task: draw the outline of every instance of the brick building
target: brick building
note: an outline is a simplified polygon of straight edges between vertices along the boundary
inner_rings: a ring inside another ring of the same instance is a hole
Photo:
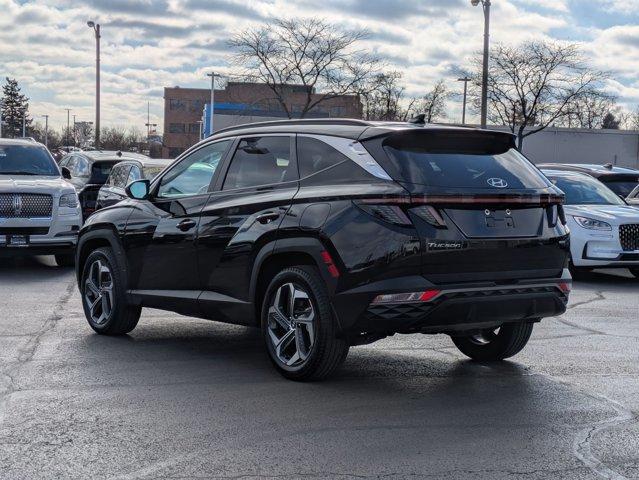
[[[286,114],[270,89],[265,84],[229,82],[224,89],[215,91],[214,131],[233,125],[252,122],[286,118]],[[202,121],[204,106],[210,103],[210,89],[202,89],[173,87],[164,89],[164,155],[173,158],[198,141],[200,137],[200,122]],[[327,117],[342,118],[362,118],[362,103],[357,95],[347,95],[329,99],[321,103],[307,114],[307,118]],[[302,110],[306,100],[306,87],[297,85],[286,85],[285,100],[294,116]],[[320,94],[313,93],[314,100],[320,97]]]

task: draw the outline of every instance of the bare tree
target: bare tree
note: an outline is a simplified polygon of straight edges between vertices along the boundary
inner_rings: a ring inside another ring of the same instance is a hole
[[[363,89],[360,93],[364,108],[364,118],[368,120],[405,121],[410,115],[417,99],[409,99],[405,98],[405,87],[400,84],[403,74],[397,71],[386,72],[380,73],[373,76],[370,81],[363,85]]]
[[[115,150],[128,151],[137,150],[140,144],[145,142],[145,138],[139,130],[135,128],[127,129],[119,127],[105,127],[101,128],[100,143],[101,148],[105,150]]]
[[[600,91],[589,91],[575,98],[566,108],[567,114],[557,123],[570,128],[583,128],[590,129],[601,128],[605,117],[615,109],[616,97]]]
[[[630,114],[627,121],[628,127],[630,129],[635,130],[639,130],[639,106],[638,106],[635,111]]]
[[[444,81],[445,80],[439,80],[432,89],[417,102],[415,109],[417,112],[425,114],[425,121],[429,123],[446,118],[447,102],[453,95],[448,89]]]
[[[239,76],[266,84],[272,92],[275,99],[289,118],[293,116],[292,106],[286,103],[287,84],[304,85],[305,101],[298,115],[303,118],[313,109],[329,99],[349,94],[360,93],[364,84],[376,73],[379,63],[378,59],[370,54],[356,48],[356,44],[367,36],[366,30],[344,31],[319,19],[297,19],[289,20],[279,19],[257,28],[250,28],[237,33],[228,44],[237,51],[232,58]],[[317,97],[312,95],[321,91],[321,95]]]
[[[570,111],[570,106],[584,96],[600,90],[603,81],[607,75],[603,72],[591,70],[584,62],[578,46],[557,44],[548,42],[528,42],[515,47],[498,45],[491,51],[491,57],[488,86],[489,118],[494,123],[505,125],[518,136],[518,148],[522,148],[524,139],[541,131],[564,118]],[[481,84],[481,71],[478,60],[474,81],[475,91]],[[478,104],[478,94],[474,93],[475,103]]]

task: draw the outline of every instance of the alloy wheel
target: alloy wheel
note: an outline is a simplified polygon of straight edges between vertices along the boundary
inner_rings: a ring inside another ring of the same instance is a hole
[[[496,339],[499,334],[500,327],[493,329],[488,329],[480,331],[480,332],[470,336],[470,340],[474,343],[478,345],[486,345],[490,343]]]
[[[310,354],[315,341],[315,311],[309,295],[302,286],[292,283],[286,283],[278,287],[268,309],[268,321],[267,328],[269,339],[273,347],[274,352],[279,361],[286,367],[293,368],[302,366]]]
[[[85,283],[84,299],[88,308],[92,321],[97,325],[102,325],[109,319],[114,308],[113,275],[107,264],[102,260],[98,259],[91,264]]]

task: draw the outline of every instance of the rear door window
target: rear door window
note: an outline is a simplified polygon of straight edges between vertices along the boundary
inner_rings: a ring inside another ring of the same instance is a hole
[[[291,136],[269,136],[267,137],[255,137],[242,139],[239,143],[231,162],[223,186],[223,190],[243,188],[264,185],[268,185],[297,180],[297,168],[291,157]]]
[[[110,176],[110,183],[113,187],[122,189],[126,186],[128,173],[131,166],[127,164],[116,165],[111,171]]]
[[[388,139],[383,145],[388,158],[387,170],[394,179],[405,182],[433,187],[449,188],[503,190],[514,189],[545,189],[550,185],[539,171],[501,135],[497,136],[486,134],[477,135],[443,134],[423,134],[397,135]]]

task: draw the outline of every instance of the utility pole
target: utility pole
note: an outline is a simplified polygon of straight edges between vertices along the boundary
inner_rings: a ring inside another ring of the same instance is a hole
[[[87,25],[94,30],[96,43],[96,109],[95,132],[95,143],[94,147],[96,150],[100,148],[100,40],[101,36],[100,31],[100,25],[88,20]]]
[[[76,116],[75,114],[71,117],[73,117],[73,138],[74,146],[77,146],[77,142],[76,123]]]
[[[468,82],[472,79],[467,76],[463,78],[459,78],[458,81],[463,82],[464,82],[463,104],[462,123],[464,126],[466,123],[466,116],[467,94],[467,88]]]
[[[49,115],[45,115],[41,115],[45,118],[45,145],[48,149],[48,123]]]
[[[211,99],[210,116],[210,121],[209,126],[210,128],[209,135],[213,133],[214,108],[215,81],[215,78],[221,75],[214,73],[216,72],[212,72],[207,74],[207,76],[211,77],[211,94],[210,101]]]
[[[68,146],[70,142],[69,134],[70,128],[70,113],[71,109],[67,108],[65,109],[67,112],[67,121],[66,140],[66,145]]]
[[[0,138],[2,138],[2,133],[3,119],[2,110],[4,106],[2,99],[0,99]]]
[[[484,15],[484,36],[483,59],[482,85],[481,104],[481,126],[484,130],[487,125],[488,76],[489,62],[489,49],[490,27],[490,14],[491,0],[471,0],[472,6],[477,6],[481,3]]]
[[[26,136],[26,112],[23,116],[22,123],[22,137],[25,138]]]
[[[147,128],[147,142],[151,141],[150,140],[150,137],[151,127],[155,127],[158,125],[150,122],[150,102],[147,102],[147,122],[145,125]]]

